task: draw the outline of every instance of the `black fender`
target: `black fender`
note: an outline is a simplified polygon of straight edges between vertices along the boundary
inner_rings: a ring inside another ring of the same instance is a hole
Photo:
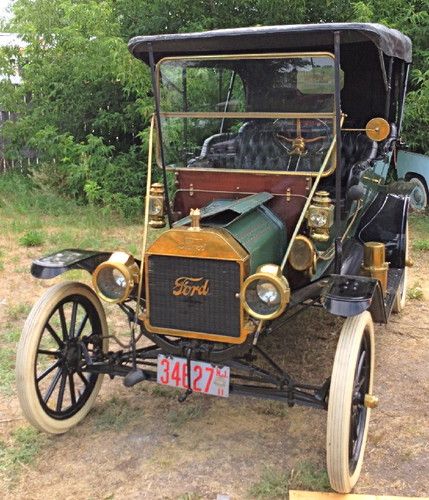
[[[387,316],[380,283],[377,279],[363,276],[341,275],[334,274],[325,278],[326,284],[321,293],[321,302],[324,308],[333,315],[345,317],[354,316],[361,313],[367,309],[371,312],[374,321],[381,323],[387,323]]]
[[[378,193],[374,200],[363,215],[360,221],[356,234],[357,239],[362,243],[373,241],[381,242],[385,244],[386,248],[386,260],[390,262],[390,266],[396,268],[405,268],[405,260],[406,231],[408,216],[409,200],[409,196],[405,194],[389,193],[383,191]]]
[[[40,258],[33,261],[31,268],[31,273],[33,277],[44,279],[51,279],[69,270],[76,269],[85,270],[92,273],[99,264],[109,259],[113,252],[102,252],[77,249],[65,249],[60,251]]]

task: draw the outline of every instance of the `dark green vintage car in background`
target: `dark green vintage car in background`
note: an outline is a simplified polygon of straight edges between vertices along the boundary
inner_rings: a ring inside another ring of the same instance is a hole
[[[125,386],[152,381],[182,389],[180,402],[196,391],[226,398],[233,394],[280,400],[291,406],[299,404],[327,410],[327,468],[333,490],[348,493],[359,479],[371,411],[378,403],[373,391],[375,345],[373,322],[386,323],[392,312],[400,312],[405,305],[408,258],[408,195],[385,182],[397,158],[411,54],[411,41],[399,32],[377,24],[319,24],[246,28],[197,33],[137,37],[128,42],[131,53],[150,66],[155,104],[151,128],[141,255],[69,249],[33,261],[32,276],[49,279],[71,269],[83,269],[92,274],[94,290],[79,282],[62,282],[49,289],[35,305],[25,325],[17,355],[18,394],[24,414],[35,427],[50,433],[64,433],[81,420],[93,405],[104,375],[124,377]],[[308,307],[321,307],[344,320],[330,377],[317,385],[297,381],[262,348],[263,337]],[[129,339],[126,343],[109,334],[102,302],[117,304],[129,321]],[[152,166],[157,161],[164,181],[152,183]],[[148,229],[165,228],[153,242],[147,246]]]

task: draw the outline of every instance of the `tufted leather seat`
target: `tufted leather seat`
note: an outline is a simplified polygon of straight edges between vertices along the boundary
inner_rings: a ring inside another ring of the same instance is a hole
[[[237,137],[237,151],[235,161],[235,168],[240,169],[271,170],[286,170],[289,159],[289,155],[287,155],[285,150],[276,138],[276,131],[274,130],[272,121],[256,122],[246,122],[241,128]]]

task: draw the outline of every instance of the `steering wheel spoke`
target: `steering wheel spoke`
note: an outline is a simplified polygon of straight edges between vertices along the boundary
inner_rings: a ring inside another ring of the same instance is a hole
[[[312,127],[311,132],[318,131],[324,134],[313,137],[306,137],[307,131],[303,130],[301,118],[298,118],[294,121],[279,121],[284,127],[276,133],[276,137],[280,143],[289,155],[305,156],[310,152],[306,145],[321,142],[319,149],[315,152],[319,152],[326,148],[326,145],[329,141],[331,137],[331,130],[327,123],[319,119],[314,120],[317,124],[317,129],[313,128]],[[285,145],[290,143],[290,147]]]

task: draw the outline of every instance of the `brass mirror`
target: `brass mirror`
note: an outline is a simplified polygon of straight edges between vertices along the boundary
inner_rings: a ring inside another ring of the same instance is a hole
[[[390,133],[390,126],[388,122],[384,119],[379,117],[377,117],[368,121],[365,130],[367,135],[371,140],[379,142],[382,141],[388,137]]]

